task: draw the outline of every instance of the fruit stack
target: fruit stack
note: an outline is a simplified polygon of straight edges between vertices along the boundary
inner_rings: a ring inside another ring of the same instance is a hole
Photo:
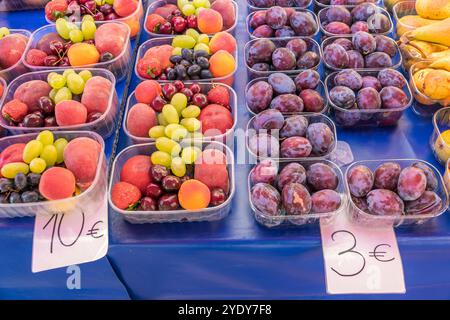
[[[304,8],[308,8],[312,1],[310,0],[246,0],[248,6],[251,10],[256,9],[270,9],[268,8],[275,6],[285,7]]]
[[[8,81],[13,79],[23,73],[27,71],[22,62],[25,51],[30,39],[30,32],[23,30],[11,30],[5,27],[0,27],[0,77]]]

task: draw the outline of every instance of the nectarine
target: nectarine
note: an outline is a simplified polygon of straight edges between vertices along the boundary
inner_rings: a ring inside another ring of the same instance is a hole
[[[135,136],[140,137],[149,137],[149,129],[157,125],[156,113],[148,104],[138,103],[131,107],[129,111],[127,119],[127,128],[130,133]]]
[[[201,111],[199,118],[202,124],[202,133],[206,136],[211,136],[219,134],[223,134],[227,132],[227,130],[232,128],[234,121],[231,113],[226,107],[216,104],[210,104]]]
[[[55,116],[58,126],[68,126],[86,123],[87,117],[87,110],[85,106],[81,103],[77,101],[73,100],[66,100],[60,102],[56,104],[55,109]]]
[[[39,99],[43,96],[48,96],[51,90],[51,88],[46,81],[38,80],[32,80],[26,82],[22,84],[15,90],[14,95],[14,99],[18,99],[27,105],[30,113],[39,110]]]
[[[121,24],[117,23],[107,23],[100,26],[95,33],[95,45],[98,50],[101,54],[107,52],[111,53],[115,57],[120,55],[124,49],[127,40],[127,27]]]
[[[150,171],[152,165],[151,160],[149,156],[141,155],[137,155],[127,160],[123,166],[121,170],[120,176],[120,180],[126,182],[130,183],[136,186],[144,194],[148,184],[152,182]]]
[[[219,32],[212,37],[209,44],[210,49],[212,53],[216,53],[220,50],[224,50],[234,55],[237,45],[236,39],[230,34],[227,32]]]
[[[87,81],[82,95],[81,101],[86,108],[88,113],[94,112],[98,112],[103,113],[107,110],[110,100],[111,95],[113,94],[113,90],[112,83],[107,79],[103,77],[99,76],[94,76]]]
[[[153,80],[145,80],[138,85],[135,90],[135,96],[137,101],[141,103],[143,103],[150,104],[156,97],[160,95],[162,91],[161,86],[157,81]]]
[[[207,34],[211,34],[216,33],[222,31],[223,27],[223,19],[221,14],[215,10],[206,8],[199,11],[197,18],[198,25],[198,29],[203,33]]]
[[[65,168],[59,167],[52,167],[44,172],[41,177],[39,184],[39,190],[40,194],[48,200],[56,200],[68,198],[74,194],[75,190],[75,177],[71,171]]]

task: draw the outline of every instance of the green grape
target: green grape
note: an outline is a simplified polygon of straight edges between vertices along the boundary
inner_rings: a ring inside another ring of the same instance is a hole
[[[183,7],[185,5],[189,3],[189,0],[177,0],[177,6],[179,10],[180,8],[180,11]]]
[[[176,142],[166,137],[161,137],[156,139],[155,145],[158,150],[169,154],[173,156],[177,156],[181,151],[181,149],[180,145]]]
[[[56,163],[59,164],[64,162],[63,155],[65,149],[68,143],[68,141],[67,140],[63,138],[59,138],[54,142],[54,146],[55,146],[57,152],[57,156]]]
[[[208,54],[212,54],[211,53],[209,45],[203,43],[199,43],[194,47],[194,51],[204,51],[208,53]]]
[[[181,155],[182,158],[186,164],[193,164],[197,159],[201,153],[201,149],[197,147],[193,146],[189,146],[184,148],[183,149]]]
[[[83,93],[85,85],[85,83],[82,77],[79,75],[75,73],[71,74],[70,74],[67,79],[67,85],[71,92],[76,95]]]
[[[165,119],[163,114],[161,113],[160,112],[157,116],[158,124],[165,127],[166,125],[167,127],[168,123]]]
[[[173,47],[177,47],[190,49],[194,47],[196,43],[196,41],[193,37],[186,35],[178,35],[173,38],[172,45]]]
[[[50,79],[54,76],[59,74],[55,72],[54,72],[50,72],[47,76],[47,82],[50,83]]]
[[[182,12],[185,16],[189,16],[195,14],[196,9],[194,5],[188,3],[183,6],[181,10]]]
[[[174,47],[172,51],[172,55],[182,55],[182,48],[178,47]]]
[[[95,0],[96,5],[99,6],[103,5],[105,2],[105,0]]]
[[[82,22],[86,21],[90,21],[95,22],[94,18],[92,18],[94,17],[88,14],[84,15],[82,18]]]
[[[48,145],[52,145],[54,142],[54,136],[52,132],[48,130],[44,130],[39,133],[36,139],[36,140],[41,142],[44,146]]]
[[[94,22],[92,21],[84,21],[81,26],[81,30],[85,40],[91,40],[95,38],[96,26]]]
[[[163,116],[167,123],[172,124],[178,124],[179,122],[179,117],[177,109],[172,105],[168,104],[163,107],[162,112]]]
[[[85,83],[91,78],[92,78],[93,75],[92,74],[89,70],[85,70],[81,71],[78,75],[83,79]]]
[[[209,8],[211,5],[209,1],[207,0],[193,0],[193,5],[197,8]]]
[[[84,36],[82,31],[78,29],[73,29],[75,30],[71,30],[69,34],[70,40],[74,43],[78,43],[83,41],[84,40]]]
[[[161,151],[156,151],[152,153],[151,157],[151,161],[153,165],[162,165],[168,168],[170,168],[172,158],[168,153]]]
[[[53,145],[45,145],[40,156],[41,159],[45,160],[46,163],[48,167],[52,166],[56,163],[57,159],[57,150],[55,146]]]
[[[43,149],[43,145],[41,141],[35,140],[30,140],[26,145],[23,151],[23,161],[26,163],[30,163],[34,158],[38,158],[41,154]]]
[[[175,93],[177,94],[174,94],[170,102],[171,105],[174,106],[177,111],[179,116],[180,116],[183,109],[186,108],[188,102],[187,98],[184,94],[180,93]]]
[[[30,171],[33,173],[41,174],[47,167],[46,161],[40,158],[36,158],[32,160],[29,165]]]
[[[68,69],[64,70],[64,71],[62,75],[66,80],[67,82],[67,78],[69,74],[72,74],[76,72],[72,69]]]
[[[186,165],[182,158],[178,157],[176,157],[172,159],[171,166],[171,170],[174,175],[179,177],[183,177],[186,173]]]
[[[158,138],[166,136],[165,135],[165,127],[160,125],[152,127],[149,131],[149,137],[154,139]]]
[[[4,165],[1,169],[1,175],[6,178],[11,179],[12,179],[19,173],[28,174],[29,170],[29,166],[25,163],[21,162],[14,162]]]
[[[190,132],[187,137],[187,138],[197,140],[202,140],[203,138],[203,134],[200,132]]]
[[[66,80],[63,75],[57,74],[56,74],[52,76],[49,81],[49,85],[54,89],[59,89],[63,88],[66,84]]]
[[[183,126],[179,126],[179,127],[172,131],[170,138],[176,141],[180,141],[184,139],[188,134],[188,130]]]
[[[209,43],[209,39],[208,35],[204,34],[202,34],[198,37],[197,41],[197,45],[198,44],[202,43],[208,45]]]
[[[184,130],[186,130],[184,127],[178,124],[168,124],[165,128],[165,133],[166,137],[173,139],[172,137],[176,137],[183,133]],[[175,133],[178,131],[180,131],[180,133]]]
[[[58,18],[55,23],[56,30],[57,32],[63,39],[68,40],[70,39],[69,34],[71,30],[70,26],[69,26],[67,21],[63,18]]]
[[[53,89],[52,89],[49,94],[50,99],[53,101],[55,101],[55,97],[58,91],[59,90]]]
[[[10,34],[10,30],[6,27],[1,27],[0,30],[0,39]]]
[[[183,118],[197,118],[200,114],[201,110],[198,106],[192,105],[189,106],[181,111],[181,116],[182,114]]]
[[[201,123],[198,119],[194,118],[185,118],[181,120],[180,124],[186,128],[189,132],[193,132],[198,131],[201,127]]]
[[[113,5],[115,0],[105,0],[105,3],[112,5]]]
[[[193,38],[197,41],[199,36],[200,36],[199,32],[198,32],[194,29],[192,28],[190,28],[186,30],[185,34],[192,37]]]
[[[60,89],[59,89],[55,96],[54,102],[56,104],[62,101],[71,100],[72,100],[72,94],[68,87],[64,87]]]

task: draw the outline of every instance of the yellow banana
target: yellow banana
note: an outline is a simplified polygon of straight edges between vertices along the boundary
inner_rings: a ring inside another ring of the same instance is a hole
[[[449,71],[450,71],[450,56],[448,56],[441,59],[439,59],[435,61],[429,65],[430,68],[439,69],[443,69]]]
[[[406,37],[411,40],[419,40],[441,44],[446,46],[450,46],[450,18],[448,18],[432,24],[426,26],[420,27],[412,31],[405,34]]]

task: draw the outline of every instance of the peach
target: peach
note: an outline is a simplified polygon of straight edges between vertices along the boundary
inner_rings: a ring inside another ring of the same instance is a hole
[[[151,166],[152,166],[150,157],[143,155],[137,155],[127,160],[123,166],[121,170],[120,177],[120,181],[122,181],[130,183],[137,187],[142,193],[145,193],[147,187],[152,181],[150,173]]]
[[[75,177],[71,171],[65,168],[59,167],[52,167],[44,172],[41,177],[39,184],[39,190],[40,194],[48,200],[56,200],[68,198],[74,194],[75,190]]]
[[[100,144],[96,141],[90,138],[84,137],[79,137],[70,141],[65,148],[63,153],[63,157],[66,168],[72,172],[76,178],[76,181],[80,188],[85,189],[89,187],[95,178],[99,158],[101,150]]]
[[[234,72],[236,64],[235,60],[232,54],[224,50],[219,50],[211,56],[209,61],[210,65],[210,71],[214,77],[221,77],[229,75]]]
[[[58,33],[54,32],[43,35],[41,39],[37,42],[36,49],[40,50],[44,52],[48,55],[50,55],[54,54],[50,47],[50,43],[53,41],[59,41],[64,43],[64,40],[60,37]]]
[[[235,8],[231,0],[217,0],[212,3],[211,8],[212,9],[218,12],[219,12],[222,17],[223,21],[223,28],[226,29],[231,28],[234,24],[236,20],[236,15]]]
[[[14,95],[14,99],[18,99],[24,103],[28,106],[28,110],[30,113],[39,110],[39,99],[43,96],[48,96],[51,90],[51,88],[47,82],[40,80],[32,80],[22,84],[15,90]]]
[[[231,129],[234,123],[234,121],[231,112],[226,107],[216,104],[210,104],[201,111],[199,118],[202,124],[202,133],[206,136],[211,136],[226,133],[228,129]]]
[[[211,193],[207,185],[206,185],[200,181],[193,179],[183,182],[178,192],[178,199],[181,207],[187,210],[195,210],[207,208],[209,204],[211,197]]]
[[[202,182],[208,186],[210,190],[217,188],[222,188],[227,194],[229,191],[229,179],[228,172],[226,164],[226,158],[225,154],[218,150],[214,149],[208,149],[203,151],[201,157],[198,158],[195,164],[194,178]]]
[[[58,126],[69,126],[86,123],[87,117],[87,110],[85,106],[81,103],[77,101],[73,100],[66,100],[58,103],[55,107],[55,116]]]
[[[173,11],[178,9],[178,7],[176,5],[172,4],[167,4],[165,5],[157,8],[154,13],[159,15],[163,17],[164,19],[168,19],[169,16],[173,14],[172,13]]]
[[[170,58],[172,55],[173,47],[170,45],[163,45],[159,46],[153,47],[147,50],[143,58],[143,59],[149,57],[155,58],[160,62],[163,69],[173,66],[174,65],[170,62]]]
[[[130,133],[135,136],[140,137],[149,137],[149,129],[157,125],[157,120],[155,111],[149,105],[142,103],[136,103],[130,110],[127,119],[127,128]]]
[[[139,189],[135,186],[129,183],[125,182],[119,182],[114,185],[111,192],[111,199],[115,206],[123,210],[127,209],[135,205],[139,201],[141,197],[141,193]]]
[[[109,52],[115,57],[120,55],[124,49],[127,40],[127,31],[126,27],[120,24],[116,23],[107,23],[100,26],[95,33],[95,45],[98,50],[101,54],[105,52]]]
[[[88,113],[97,112],[104,113],[107,109],[109,105],[110,98],[113,93],[112,83],[107,79],[103,77],[99,76],[94,76],[87,81],[82,95],[81,102],[86,108]]]
[[[160,85],[157,81],[153,80],[145,80],[138,85],[135,90],[135,95],[136,99],[139,103],[143,103],[150,104],[157,96],[161,95],[162,90]]]
[[[236,39],[230,34],[227,32],[219,32],[212,37],[209,44],[210,49],[212,53],[216,53],[220,50],[224,50],[232,54],[235,52],[237,45]]]
[[[113,7],[116,13],[121,17],[125,17],[130,15],[134,13],[136,10],[138,6],[138,1],[134,0],[114,0],[114,2]]]
[[[100,58],[100,54],[95,45],[90,44],[86,43],[74,43],[69,49],[67,53],[68,58],[71,66],[83,66],[90,65],[98,63]]]
[[[207,34],[211,34],[216,33],[222,31],[223,27],[223,19],[221,15],[218,11],[211,9],[202,9],[198,14],[197,20],[198,24],[198,29],[203,33]]]
[[[7,36],[6,36],[0,40],[0,68],[6,69],[12,66],[18,62],[21,58],[24,52],[28,42],[28,38],[25,37],[19,34],[12,34]]]

